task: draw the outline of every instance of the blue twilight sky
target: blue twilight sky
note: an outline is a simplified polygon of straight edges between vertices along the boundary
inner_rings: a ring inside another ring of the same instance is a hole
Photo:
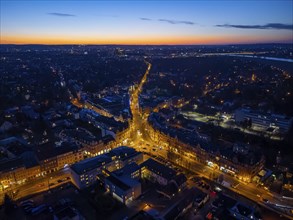
[[[29,1],[1,0],[1,43],[99,43],[106,44],[110,43],[141,44],[214,44],[237,43],[280,42],[293,42],[292,24],[293,20],[293,0],[273,0],[269,1],[261,0],[197,1],[81,1],[33,0]]]

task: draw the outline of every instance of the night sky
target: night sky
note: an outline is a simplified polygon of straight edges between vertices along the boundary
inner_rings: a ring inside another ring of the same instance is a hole
[[[252,1],[239,0],[221,1],[116,1],[28,1],[24,0],[20,1],[1,1],[1,44],[11,43],[22,44],[30,43],[53,44],[179,44],[219,44],[242,43],[292,43],[293,39],[292,23],[293,19],[293,0],[287,0],[265,1],[266,0]]]

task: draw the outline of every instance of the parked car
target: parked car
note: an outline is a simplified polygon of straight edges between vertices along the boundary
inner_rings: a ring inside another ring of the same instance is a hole
[[[21,207],[24,209],[28,208],[29,207],[34,207],[34,204],[32,203],[25,203],[27,204],[23,204]]]
[[[25,207],[24,210],[26,214],[30,214],[32,210],[33,208],[34,210],[34,206],[27,206],[29,207]]]
[[[32,209],[31,212],[32,215],[37,215],[46,210],[47,209],[47,205],[46,204],[42,204]]]
[[[61,199],[60,199],[58,203],[61,205],[72,205],[73,203],[73,201],[71,199],[67,198],[63,198]]]
[[[20,202],[20,206],[22,206],[26,204],[30,203],[34,204],[34,201],[30,199],[28,200],[27,200]]]

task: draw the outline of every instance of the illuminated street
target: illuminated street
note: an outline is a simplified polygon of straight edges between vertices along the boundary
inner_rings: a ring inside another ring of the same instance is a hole
[[[70,174],[68,169],[63,169],[61,170],[45,176],[27,183],[12,188],[14,189],[7,191],[1,192],[1,203],[3,202],[4,194],[6,193],[12,196],[13,199],[17,200],[27,196],[35,194],[40,192],[47,191],[58,186],[70,181]]]

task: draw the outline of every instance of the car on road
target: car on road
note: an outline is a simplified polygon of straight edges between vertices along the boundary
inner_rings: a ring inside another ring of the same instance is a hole
[[[32,203],[27,203],[21,206],[24,210],[25,210],[29,208],[34,207],[34,204]]]
[[[33,207],[34,205],[34,203],[28,203],[21,205],[22,208]]]
[[[34,201],[30,199],[29,200],[25,200],[19,203],[21,207],[22,206],[25,206],[27,204],[34,204]]]
[[[21,207],[32,206],[34,205],[34,203],[30,201],[26,201],[28,202],[23,203],[20,205]]]
[[[217,186],[214,188],[214,191],[218,192],[222,192],[222,189]]]

